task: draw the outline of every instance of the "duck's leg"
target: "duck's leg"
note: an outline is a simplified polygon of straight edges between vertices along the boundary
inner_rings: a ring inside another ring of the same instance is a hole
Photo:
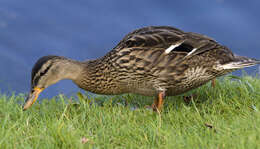
[[[153,111],[160,112],[163,106],[165,96],[165,92],[164,91],[159,93],[157,99],[156,97],[152,106],[153,110]]]
[[[216,79],[215,78],[211,81],[211,85],[214,89],[216,85]]]

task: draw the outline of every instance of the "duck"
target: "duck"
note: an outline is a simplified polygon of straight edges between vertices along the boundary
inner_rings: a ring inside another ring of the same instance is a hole
[[[260,64],[259,60],[234,54],[230,49],[207,36],[198,33],[190,32],[185,32],[172,26],[148,26],[133,31],[126,35],[112,50],[102,57],[93,60],[81,61],[74,60],[61,56],[50,55],[41,57],[34,65],[31,72],[31,88],[23,106],[23,110],[26,110],[33,105],[42,91],[51,85],[65,79],[70,79],[80,88],[96,94],[115,95],[129,93],[138,94],[146,96],[151,96],[155,98],[152,107],[154,111],[161,111],[165,97],[178,95],[203,85],[210,81],[233,71],[258,64]]]

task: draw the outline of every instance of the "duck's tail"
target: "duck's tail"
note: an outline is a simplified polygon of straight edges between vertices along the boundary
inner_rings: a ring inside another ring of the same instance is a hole
[[[240,69],[246,67],[250,67],[255,65],[260,64],[260,60],[255,59],[242,56],[234,55],[235,58],[234,61],[227,63],[222,65],[221,67],[225,69]]]

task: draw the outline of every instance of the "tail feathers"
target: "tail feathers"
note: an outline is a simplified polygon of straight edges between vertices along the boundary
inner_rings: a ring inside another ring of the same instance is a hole
[[[240,69],[246,67],[254,66],[255,65],[260,64],[260,60],[253,59],[245,57],[239,56],[235,56],[235,61],[230,62],[222,65],[220,66],[224,69]]]

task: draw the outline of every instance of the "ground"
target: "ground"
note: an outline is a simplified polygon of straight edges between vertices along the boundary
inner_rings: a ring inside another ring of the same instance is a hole
[[[37,102],[31,108],[26,111],[22,111],[21,104],[23,103],[25,95],[21,94],[12,96],[0,95],[0,148],[89,148],[161,148],[159,149],[168,148],[221,148],[247,148],[260,148],[260,81],[259,77],[253,77],[245,76],[241,78],[231,76],[227,76],[217,80],[215,90],[208,84],[207,84],[184,95],[198,94],[190,103],[185,103],[182,95],[174,97],[167,97],[163,110],[160,115],[145,107],[153,102],[153,98],[129,94],[117,96],[89,96],[89,94],[79,95],[71,99],[65,98],[62,94],[52,99],[44,99],[41,103]]]

